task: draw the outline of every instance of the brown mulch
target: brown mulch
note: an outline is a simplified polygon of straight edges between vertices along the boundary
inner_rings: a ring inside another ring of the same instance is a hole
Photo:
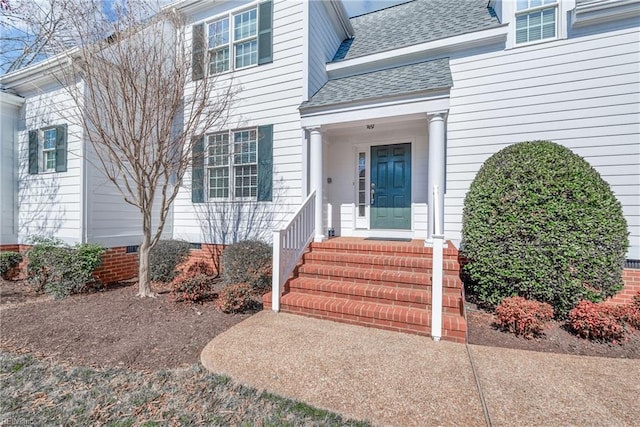
[[[97,367],[119,367],[143,370],[158,370],[192,365],[199,362],[200,352],[212,338],[248,317],[252,314],[223,314],[216,306],[215,301],[198,304],[175,303],[171,300],[167,289],[154,288],[160,295],[156,298],[136,298],[137,286],[134,282],[111,286],[93,293],[77,295],[61,300],[56,300],[34,293],[25,281],[0,282],[0,348],[14,352],[28,352],[44,356],[51,356],[72,364]]]
[[[470,344],[544,352],[617,358],[640,359],[640,331],[631,331],[628,341],[619,344],[603,343],[583,339],[569,332],[563,323],[556,321],[551,321],[541,337],[529,339],[522,338],[508,332],[501,331],[496,325],[496,319],[494,314],[479,309],[471,304],[467,304],[467,315],[468,340]]]
[[[56,301],[47,296],[35,293],[25,281],[0,281],[0,348],[15,353],[29,352],[37,355],[51,357],[71,364],[98,367],[119,367],[141,370],[159,370],[192,365],[199,362],[200,352],[211,339],[248,317],[253,313],[236,315],[224,314],[216,307],[215,301],[192,305],[174,302],[169,298],[168,289],[156,286],[159,296],[154,299],[136,297],[137,287],[135,283],[123,283],[92,293],[78,295]],[[594,342],[582,339],[570,333],[559,322],[552,322],[542,338],[526,339],[499,330],[494,324],[494,316],[469,303],[467,311],[469,343],[497,347],[502,347],[536,351],[619,358],[640,359],[640,333],[634,333],[628,341],[618,345]]]

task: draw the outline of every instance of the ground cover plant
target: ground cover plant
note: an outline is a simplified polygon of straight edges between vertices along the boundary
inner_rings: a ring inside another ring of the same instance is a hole
[[[59,425],[151,426],[168,425],[295,425],[318,426],[331,425],[364,426],[369,424],[344,419],[340,416],[307,405],[253,389],[230,381],[227,377],[211,374],[199,365],[179,369],[144,372],[115,368],[98,369],[68,365],[35,358],[30,355],[18,355],[0,352],[0,424]]]
[[[518,296],[551,304],[558,316],[563,317],[582,300],[598,302],[616,293],[622,286],[622,273],[628,242],[627,226],[621,206],[608,185],[586,161],[563,146],[547,141],[532,141],[512,145],[491,156],[482,166],[472,184],[464,202],[462,255],[466,258],[463,274],[467,292],[484,306],[495,307],[506,297]]]

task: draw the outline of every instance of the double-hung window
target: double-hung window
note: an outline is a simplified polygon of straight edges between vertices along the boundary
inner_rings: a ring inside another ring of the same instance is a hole
[[[65,172],[67,169],[67,125],[58,125],[56,126],[50,126],[39,129],[33,129],[28,132],[28,168],[29,174],[36,174],[44,172]]]
[[[229,19],[227,16],[226,18],[220,19],[208,24],[209,67],[209,72],[210,74],[222,72],[229,70]]]
[[[257,133],[255,129],[251,129],[222,133],[207,135],[208,146],[207,151],[208,187],[209,199],[222,199],[233,198],[252,199],[256,198],[258,190]],[[230,137],[233,142],[230,144]]]
[[[215,74],[257,65],[267,64],[273,62],[273,0],[261,0],[251,7],[231,11],[225,15],[213,17],[209,21],[197,24],[192,27],[192,80],[201,80],[205,74]]]
[[[558,0],[518,0],[516,12],[516,44],[532,42],[548,39],[556,38],[558,29]]]
[[[232,68],[236,69],[258,64],[258,54],[257,7],[213,21],[207,25],[208,35],[209,63],[209,73],[213,74],[228,71]],[[233,64],[230,63],[230,58],[233,58]]]
[[[203,203],[207,201],[234,200],[272,201],[273,179],[273,125],[268,124],[251,128],[221,132],[211,133],[195,139],[192,150],[192,203]]]
[[[42,133],[43,136],[42,141],[42,153],[41,158],[43,171],[56,171],[56,152],[57,130],[56,128],[51,128],[49,129],[45,129]]]

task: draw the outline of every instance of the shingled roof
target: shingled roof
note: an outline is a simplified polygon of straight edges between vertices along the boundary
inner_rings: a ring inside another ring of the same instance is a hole
[[[328,81],[310,100],[303,103],[299,109],[303,110],[322,106],[375,99],[448,88],[452,87],[452,81],[448,58],[443,58],[410,65],[402,66]]]
[[[500,24],[494,13],[487,7],[488,0],[415,0],[378,11],[355,17],[350,19],[355,35],[353,39],[346,40],[336,54],[333,61],[349,59],[435,40],[454,36],[499,26]]]

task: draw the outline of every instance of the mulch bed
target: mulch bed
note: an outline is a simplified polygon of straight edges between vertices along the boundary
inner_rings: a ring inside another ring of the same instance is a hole
[[[13,353],[26,353],[55,358],[70,364],[97,367],[119,367],[138,370],[160,370],[194,365],[199,362],[200,352],[211,339],[250,316],[252,313],[232,315],[223,313],[216,307],[215,301],[191,305],[172,301],[166,288],[155,286],[160,295],[156,299],[136,297],[137,287],[135,283],[124,283],[91,293],[74,296],[57,301],[32,291],[31,287],[24,281],[1,281],[0,286],[0,348]],[[488,346],[593,356],[640,359],[640,334],[636,332],[628,341],[618,345],[594,342],[582,339],[570,333],[559,322],[552,322],[542,338],[524,339],[497,329],[493,314],[480,310],[474,304],[468,304],[467,312],[469,336],[469,343]]]
[[[200,352],[212,338],[253,314],[225,314],[218,309],[214,301],[194,305],[172,302],[167,289],[153,288],[161,294],[156,298],[136,298],[137,286],[134,282],[115,285],[93,293],[77,295],[61,300],[56,300],[34,293],[25,281],[1,281],[0,286],[0,298],[1,348],[13,352],[30,352],[37,355],[52,356],[73,364],[96,367],[117,367],[145,370],[158,370],[192,365],[199,362]]]
[[[530,339],[518,337],[511,333],[501,331],[495,324],[496,319],[493,314],[479,309],[471,304],[467,304],[467,315],[468,339],[470,344],[535,351],[616,358],[640,359],[640,333],[636,331],[630,334],[629,340],[620,344],[600,343],[581,338],[568,331],[563,323],[555,321],[550,322],[542,337]]]

